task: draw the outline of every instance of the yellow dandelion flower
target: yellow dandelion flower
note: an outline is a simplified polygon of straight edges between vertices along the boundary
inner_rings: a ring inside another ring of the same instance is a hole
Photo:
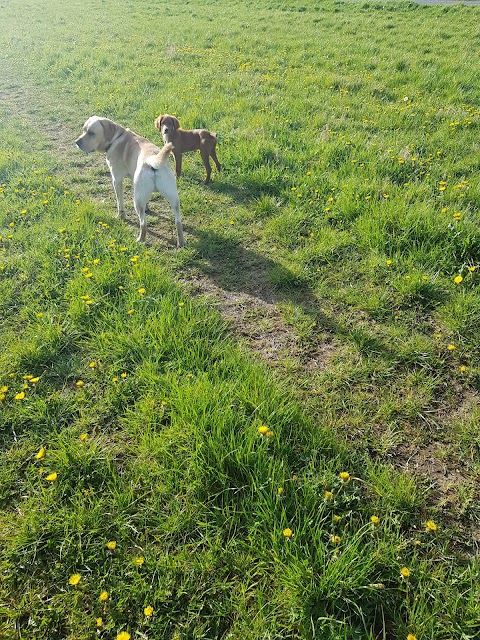
[[[79,436],[79,440],[83,442],[84,441],[88,438],[88,433],[85,432],[85,433],[80,434]]]
[[[330,541],[335,544],[339,544],[341,541],[341,537],[337,535],[334,535],[330,536]]]
[[[88,366],[90,367],[88,368],[92,368],[92,369],[96,367],[96,363],[97,362],[94,361],[90,362]]]
[[[408,634],[407,639],[408,640],[417,640],[416,636],[415,636],[412,634]]]
[[[14,396],[15,400],[23,400],[25,397],[25,393],[22,391],[21,391]]]
[[[120,377],[124,379],[127,377],[127,373],[125,372],[124,372],[120,374]]]
[[[81,299],[85,301],[89,299],[89,296],[87,295],[84,295],[80,296],[80,300]]]
[[[8,390],[8,386],[5,385],[1,387],[0,390],[1,393],[6,393]]]
[[[284,537],[289,538],[291,538],[293,534],[292,530],[289,528],[287,528],[283,530],[283,533]]]
[[[372,515],[370,519],[370,520],[374,525],[378,525],[380,523],[380,519],[375,515]]]
[[[142,295],[144,295],[146,293],[146,289],[142,287],[138,289],[138,293]]]
[[[476,267],[474,266],[470,266],[469,268],[468,266],[468,271],[470,272],[474,272],[476,269]]]
[[[453,351],[456,350],[456,346],[453,344],[449,344],[447,347],[447,348],[449,351]]]
[[[282,495],[284,492],[284,488],[282,487],[278,487],[277,489],[277,493],[278,495]]]
[[[35,384],[39,382],[40,377],[35,377],[30,380],[30,382],[33,384]]]
[[[386,261],[386,265],[389,266],[391,265],[393,261],[391,259],[387,259]]]
[[[81,579],[81,575],[77,573],[72,575],[71,575],[68,581],[70,585],[75,586],[79,583]]]
[[[128,315],[133,315],[135,313],[134,309],[129,309],[127,312]]]
[[[461,275],[457,275],[454,279],[454,282],[458,284],[462,282],[463,281],[463,277]]]
[[[266,434],[264,435],[269,438],[270,438],[274,437],[274,431],[272,430],[267,430]]]
[[[468,367],[464,365],[463,365],[461,366],[460,367],[460,371],[463,373],[467,371]]]
[[[5,393],[0,393],[0,402],[5,400],[6,396]]]
[[[145,558],[142,556],[138,556],[140,557],[136,557],[134,561],[136,566],[142,566],[145,562]]]
[[[58,476],[57,472],[52,472],[52,473],[46,476],[45,479],[48,481],[53,483],[54,482],[57,480]]]
[[[38,460],[42,460],[45,456],[46,455],[46,451],[44,447],[42,446],[36,455],[36,459]]]
[[[259,427],[258,428],[258,432],[262,435],[266,435],[269,430],[267,426],[263,425]]]
[[[437,526],[435,522],[431,520],[430,520],[425,523],[426,528],[430,531],[434,532],[437,530]]]
[[[99,596],[100,603],[101,602],[105,602],[108,600],[109,596],[108,592],[106,591],[102,591]]]
[[[98,258],[97,258],[93,260],[93,264],[98,265],[100,263],[100,259]]]
[[[403,567],[400,569],[400,573],[402,577],[406,579],[410,577],[410,571],[407,567]]]
[[[125,631],[123,631],[116,635],[116,640],[130,640],[131,637],[129,633]]]
[[[101,628],[103,625],[103,621],[102,617],[99,617],[95,619],[96,621],[96,626],[97,628]]]
[[[114,540],[107,542],[106,545],[107,549],[111,550],[109,551],[113,551],[115,550],[117,545],[116,541],[112,541]]]
[[[84,382],[85,381],[79,380],[76,382],[76,386],[80,388],[84,386]]]
[[[326,492],[325,490],[324,496],[325,500],[331,500],[333,497],[333,492],[327,490]]]
[[[185,304],[184,302],[179,302],[178,305],[179,307],[183,307]]]
[[[348,482],[349,481],[351,477],[349,473],[347,472],[340,472],[339,475],[340,479],[344,482]]]
[[[153,613],[153,608],[152,606],[148,606],[144,608],[144,615],[147,617],[151,617]]]

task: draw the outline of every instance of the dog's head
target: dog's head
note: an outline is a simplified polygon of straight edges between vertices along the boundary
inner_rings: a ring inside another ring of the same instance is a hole
[[[166,114],[160,116],[155,120],[155,124],[156,128],[160,131],[163,136],[167,136],[170,135],[179,129],[180,125],[179,120],[174,116]]]
[[[117,132],[118,125],[109,119],[92,116],[85,123],[83,127],[84,133],[74,142],[80,149],[88,153],[95,151],[106,151],[109,145]]]

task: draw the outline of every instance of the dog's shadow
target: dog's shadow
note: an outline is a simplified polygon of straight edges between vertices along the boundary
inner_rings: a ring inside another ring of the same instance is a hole
[[[326,328],[335,330],[334,324],[322,311],[320,302],[307,283],[298,275],[280,263],[254,250],[245,248],[236,239],[225,237],[211,231],[206,231],[188,227],[188,243],[195,251],[188,265],[209,279],[219,288],[227,292],[243,293],[261,300],[267,304],[277,304],[283,302],[290,302],[301,307],[307,314],[312,315]]]
[[[338,338],[342,341],[353,342],[365,356],[372,354],[382,354],[388,358],[395,358],[395,350],[380,338],[372,334],[367,327],[351,322],[339,321],[337,312],[333,313],[326,311],[324,301],[317,296],[307,280],[279,262],[258,252],[244,247],[236,239],[223,236],[210,231],[187,228],[189,245],[193,247],[195,251],[188,264],[198,273],[202,274],[228,295],[228,292],[242,293],[262,301],[267,305],[291,304],[300,309],[311,319],[315,334],[324,334],[320,344],[324,344],[326,334],[333,338]]]

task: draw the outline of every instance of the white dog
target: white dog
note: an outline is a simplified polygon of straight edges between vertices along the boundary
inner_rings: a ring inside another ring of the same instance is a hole
[[[147,227],[145,210],[153,192],[160,192],[169,202],[174,213],[177,233],[177,244],[180,248],[185,244],[180,213],[180,206],[175,175],[168,161],[172,148],[172,144],[167,144],[161,149],[142,137],[108,119],[92,116],[85,123],[83,127],[84,133],[76,141],[76,145],[85,152],[101,151],[106,153],[106,160],[110,170],[117,200],[119,217],[125,220],[123,190],[123,179],[127,177],[133,181],[134,192],[133,196],[135,209],[140,219],[140,230],[138,241],[145,242]]]

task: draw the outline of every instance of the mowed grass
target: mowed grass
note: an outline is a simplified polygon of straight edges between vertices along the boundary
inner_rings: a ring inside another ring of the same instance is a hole
[[[474,638],[480,630],[478,562],[471,550],[478,531],[479,367],[479,92],[474,63],[478,58],[478,9],[390,3],[200,3],[90,2],[36,4],[14,1],[3,7],[1,78],[5,91],[0,142],[1,429],[0,500],[0,634],[7,638],[304,638]],[[153,117],[166,111],[176,113],[185,128],[205,126],[218,132],[222,172],[210,188],[200,184],[203,169],[197,157],[187,156],[179,189],[189,246],[183,251],[172,251],[173,225],[166,207],[150,219],[152,234],[146,247],[135,244],[136,228],[113,219],[114,203],[103,159],[82,156],[72,143],[91,113],[107,116],[158,142]],[[295,337],[295,350],[279,354],[274,373],[239,347],[220,314],[177,282],[206,278],[224,296],[244,294],[276,302],[283,323]],[[416,478],[391,467],[401,456],[416,459],[423,475]],[[441,466],[457,483],[433,492]],[[308,365],[311,354],[329,353],[321,368]],[[434,453],[420,465],[423,448]]]

